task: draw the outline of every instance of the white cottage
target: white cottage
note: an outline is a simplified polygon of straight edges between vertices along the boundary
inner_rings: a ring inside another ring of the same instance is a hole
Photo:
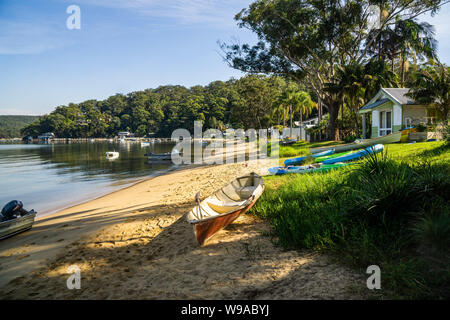
[[[395,132],[412,125],[423,124],[430,124],[434,122],[435,118],[434,110],[424,105],[419,104],[415,102],[410,98],[406,96],[410,89],[408,88],[381,88],[374,98],[370,100],[367,104],[357,112],[362,115],[363,133],[363,138],[366,138],[367,114],[372,114],[371,129],[371,138],[374,138]]]

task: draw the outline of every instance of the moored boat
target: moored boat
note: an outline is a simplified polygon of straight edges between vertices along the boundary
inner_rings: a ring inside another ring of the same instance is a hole
[[[145,155],[148,159],[150,161],[168,161],[172,160],[172,155],[175,154],[182,154],[177,150],[175,149],[171,152],[169,152],[157,154],[152,152],[146,153]]]
[[[200,202],[199,197],[199,192],[196,196],[197,204],[187,215],[187,221],[193,225],[195,235],[198,243],[202,245],[210,238],[219,231],[231,223],[241,214],[249,210],[256,202],[264,190],[265,187],[263,179],[255,173],[237,178],[227,185],[213,193],[211,196]]]
[[[113,160],[119,158],[119,152],[106,152],[105,155],[107,160]]]

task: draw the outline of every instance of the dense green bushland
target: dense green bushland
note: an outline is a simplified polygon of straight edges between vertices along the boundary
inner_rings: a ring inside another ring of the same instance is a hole
[[[33,116],[11,115],[0,115],[0,138],[14,138],[21,137],[21,133],[20,130],[26,126],[30,124],[39,118],[38,116]]]
[[[286,122],[288,110],[291,116],[294,111],[296,118],[300,118],[300,112],[306,114],[311,111],[303,108],[305,103],[300,99],[294,99],[300,92],[303,96],[310,97],[296,84],[278,77],[270,77],[255,75],[249,75],[237,80],[233,79],[225,82],[215,81],[206,86],[196,86],[189,88],[181,86],[162,86],[155,89],[148,89],[127,94],[117,94],[102,101],[90,100],[76,104],[72,103],[66,106],[59,106],[52,112],[22,130],[23,136],[34,135],[45,132],[54,132],[57,137],[100,137],[115,136],[120,131],[130,131],[139,136],[145,136],[153,133],[161,137],[170,137],[174,129],[183,128],[193,131],[194,121],[199,120],[203,122],[203,130],[214,128],[224,130],[228,124],[234,128],[250,128],[259,129]]]
[[[379,265],[382,271],[382,293],[385,297],[404,298],[450,298],[450,292],[450,201],[450,144],[441,142],[434,143],[398,144],[389,146],[386,152],[334,172],[266,178],[267,189],[253,210],[258,215],[270,221],[280,244],[288,248],[303,248],[333,252],[338,259],[363,271],[370,265]]]

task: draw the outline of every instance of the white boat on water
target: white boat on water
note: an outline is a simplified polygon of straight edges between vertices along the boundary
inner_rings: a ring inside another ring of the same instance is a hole
[[[119,158],[119,152],[106,152],[106,159],[109,160],[113,160]]]
[[[146,147],[150,146],[150,142],[141,142],[141,147]]]

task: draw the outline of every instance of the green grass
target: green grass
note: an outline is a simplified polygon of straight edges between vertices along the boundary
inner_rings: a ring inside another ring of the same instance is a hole
[[[382,274],[382,292],[385,297],[407,299],[450,299],[450,256],[448,247],[450,243],[450,144],[442,142],[388,145],[385,152],[361,161],[356,165],[325,173],[265,177],[266,190],[252,212],[270,221],[280,244],[286,248],[305,249],[331,252],[342,262],[364,272],[368,265],[376,264],[380,266]],[[304,143],[297,150],[307,149],[308,145]]]

